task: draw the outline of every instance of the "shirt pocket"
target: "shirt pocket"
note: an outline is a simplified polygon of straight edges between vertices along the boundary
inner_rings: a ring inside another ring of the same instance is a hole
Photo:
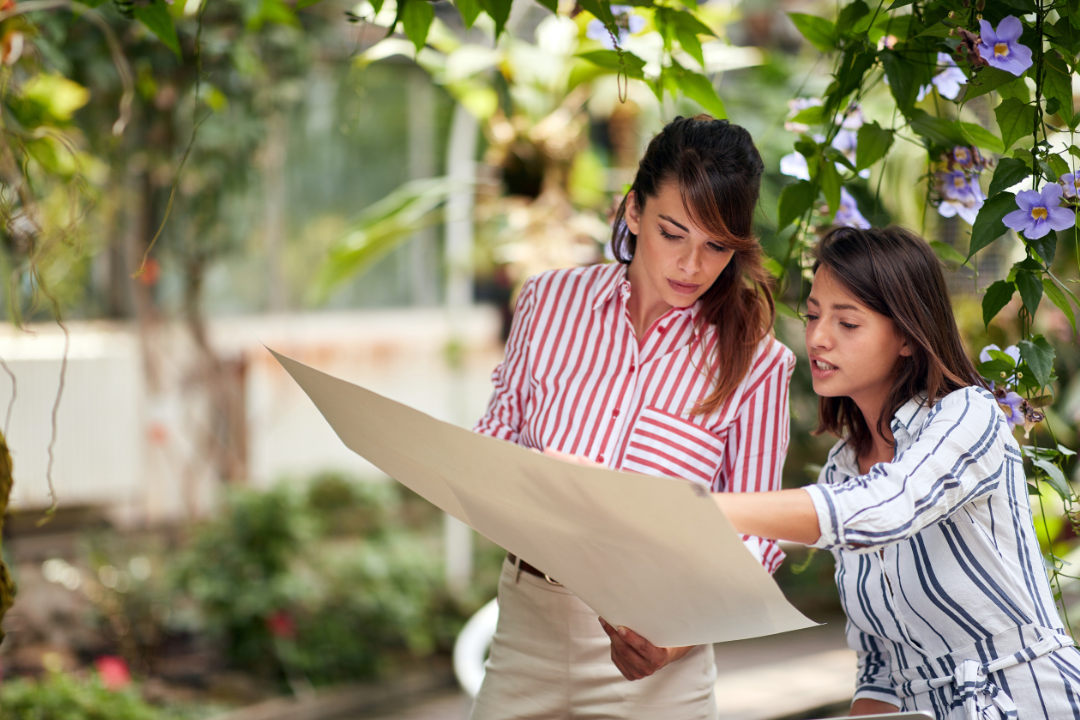
[[[652,475],[682,478],[709,488],[722,463],[724,447],[721,439],[704,428],[679,417],[647,406],[640,414],[630,436],[626,452],[621,465],[622,470]]]

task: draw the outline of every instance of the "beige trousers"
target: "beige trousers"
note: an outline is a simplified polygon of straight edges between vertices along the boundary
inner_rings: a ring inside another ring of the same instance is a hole
[[[552,720],[561,718],[579,720],[607,718],[686,720],[715,720],[717,713],[714,691],[716,675],[712,645],[698,646],[682,659],[639,681],[626,681],[610,658],[610,640],[598,622],[598,615],[566,588],[550,584],[541,578],[520,571],[507,561],[503,567],[499,585],[499,620],[486,668],[486,675],[472,711],[471,720]]]

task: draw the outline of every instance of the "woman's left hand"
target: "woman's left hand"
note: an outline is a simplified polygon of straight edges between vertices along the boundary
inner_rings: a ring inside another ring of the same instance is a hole
[[[667,665],[685,656],[695,646],[679,647],[657,647],[631,630],[624,627],[614,628],[601,617],[599,621],[611,640],[611,657],[613,662],[627,680],[633,681],[648,677]]]

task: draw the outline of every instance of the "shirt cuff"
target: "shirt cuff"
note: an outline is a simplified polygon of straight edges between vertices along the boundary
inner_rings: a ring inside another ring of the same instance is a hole
[[[853,698],[853,702],[860,699],[870,699],[894,705],[899,708],[901,704],[895,692],[875,685],[870,685],[863,688],[859,688],[856,692]]]
[[[819,484],[804,486],[802,489],[808,492],[813,503],[818,519],[820,538],[810,546],[822,549],[833,549],[843,544],[842,529],[839,522],[834,498],[829,488]]]

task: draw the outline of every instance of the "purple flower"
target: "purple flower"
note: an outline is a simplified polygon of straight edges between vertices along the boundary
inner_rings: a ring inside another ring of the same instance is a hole
[[[979,356],[980,362],[988,362],[992,359],[989,353],[991,350],[996,351],[1003,352],[1013,360],[1015,365],[1020,363],[1020,351],[1016,345],[1010,345],[1003,350],[995,344],[990,344],[982,349]]]
[[[841,187],[841,198],[840,205],[836,213],[834,222],[838,225],[844,225],[864,229],[871,228],[870,223],[862,216],[854,199],[845,188]]]
[[[1010,15],[1003,19],[995,30],[987,20],[980,20],[981,40],[977,48],[980,58],[991,66],[1005,71],[1019,77],[1033,64],[1031,50],[1018,42],[1023,32],[1023,25],[1019,19]]]
[[[1075,198],[1080,194],[1080,177],[1076,177],[1075,173],[1068,173],[1063,175],[1058,179],[1063,188],[1063,192],[1065,197],[1070,199]]]
[[[983,205],[985,198],[978,182],[971,182],[966,174],[960,170],[934,173],[937,183],[937,191],[941,198],[941,202],[938,207],[939,214],[944,217],[952,217],[958,215],[967,222],[973,225],[980,209]]]
[[[807,160],[801,153],[795,152],[781,158],[780,165],[780,173],[802,180],[810,180],[810,177]]]
[[[1022,232],[1029,239],[1036,239],[1046,236],[1051,230],[1058,231],[1072,227],[1075,223],[1075,214],[1071,209],[1059,207],[1063,191],[1061,185],[1054,183],[1047,183],[1040,192],[1033,190],[1025,190],[1017,194],[1016,199],[1019,209],[1004,216],[1003,223],[1013,231]]]
[[[941,96],[951,100],[956,98],[959,93],[961,85],[967,83],[967,76],[956,64],[951,55],[939,52],[937,58],[938,64],[944,66],[943,70],[932,78],[931,82]],[[921,101],[929,93],[931,85],[921,86],[917,100]]]
[[[610,10],[615,20],[615,24],[618,28],[618,42],[621,46],[628,36],[640,32],[646,24],[646,20],[642,17],[632,13],[633,6],[611,5]],[[586,25],[586,37],[598,41],[608,49],[615,49],[615,44],[611,34],[601,20],[593,19]]]
[[[1001,410],[1004,414],[1011,430],[1017,426],[1025,423],[1025,414],[1020,406],[1024,404],[1024,400],[1020,395],[1013,391],[1007,391],[1004,388],[994,391],[995,397]]]

